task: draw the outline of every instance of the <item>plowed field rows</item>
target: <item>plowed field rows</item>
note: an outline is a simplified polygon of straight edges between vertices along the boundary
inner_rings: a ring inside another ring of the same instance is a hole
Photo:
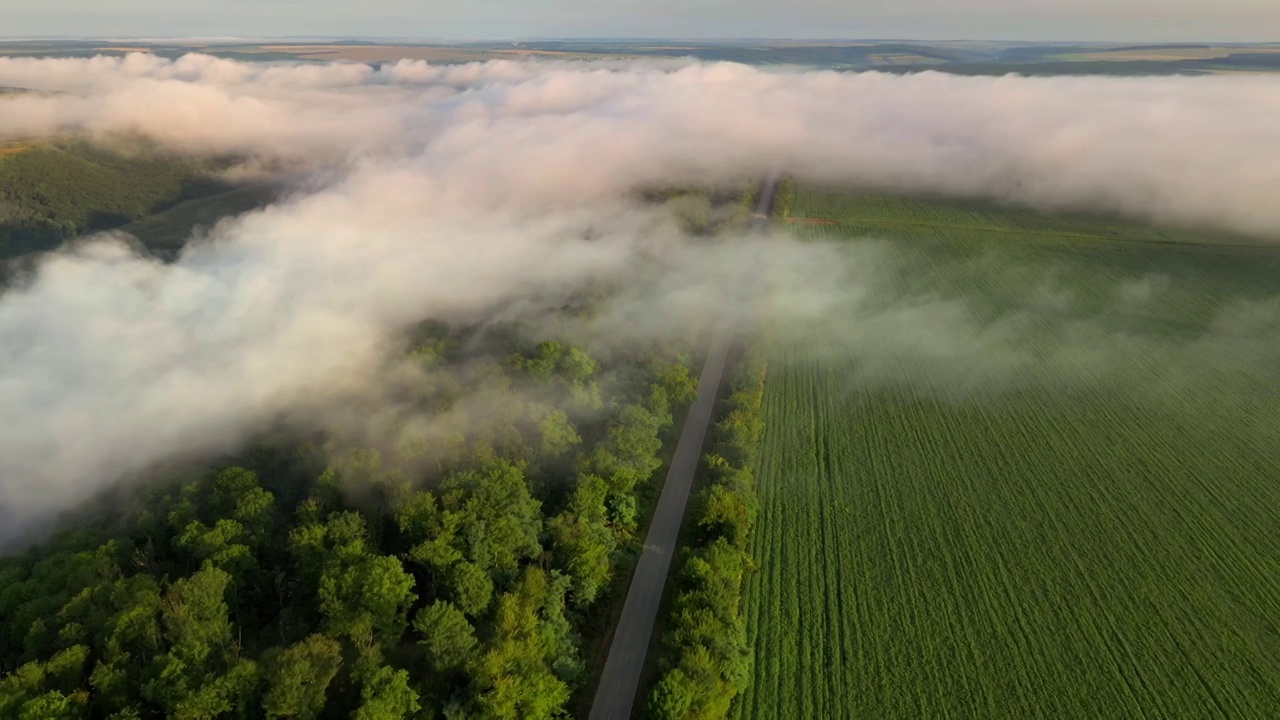
[[[1274,260],[1198,250],[1111,251],[1104,245],[1020,248],[1013,255],[991,251],[990,243],[944,224],[928,226],[936,242],[904,235],[886,242],[896,268],[882,290],[893,300],[931,295],[966,308],[978,328],[1015,310],[1030,319],[1019,333],[986,339],[996,351],[1043,358],[1041,370],[966,360],[964,391],[947,391],[949,376],[935,377],[943,359],[895,355],[896,374],[865,372],[878,357],[840,337],[840,322],[866,322],[865,310],[831,320],[809,336],[775,332],[765,397],[766,429],[758,475],[761,515],[753,540],[758,571],[748,581],[748,630],[755,646],[755,678],[735,709],[738,718],[1141,718],[1280,717],[1280,379],[1277,330],[1276,284],[1258,267]],[[848,237],[868,216],[800,194],[795,215],[818,206],[841,225],[795,228],[815,240]],[[1160,288],[1148,301],[1117,309],[1124,290],[1148,280]],[[1067,299],[1037,305],[1047,276]],[[981,220],[994,236],[1013,219]],[[952,209],[925,207],[919,215],[935,219]]]

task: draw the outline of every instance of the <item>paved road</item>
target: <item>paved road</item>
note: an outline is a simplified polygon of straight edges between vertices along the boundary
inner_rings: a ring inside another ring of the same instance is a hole
[[[647,652],[683,518],[732,341],[732,325],[727,314],[714,334],[699,381],[698,398],[691,407],[680,437],[635,570],[589,715],[589,720],[628,720],[631,715]],[[766,225],[776,189],[777,174],[766,179],[751,226],[754,231]]]

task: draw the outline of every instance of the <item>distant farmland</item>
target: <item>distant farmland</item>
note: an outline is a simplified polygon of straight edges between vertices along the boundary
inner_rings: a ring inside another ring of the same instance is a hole
[[[765,401],[767,427],[758,474],[761,514],[752,549],[760,570],[748,581],[748,631],[755,644],[755,677],[736,709],[737,718],[952,717],[1276,717],[1280,710],[1280,536],[1275,529],[1280,500],[1280,369],[1277,365],[1276,251],[1163,244],[1223,240],[1090,219],[1050,219],[1031,213],[961,203],[851,197],[802,190],[793,207],[795,233],[818,240],[874,235],[886,241],[848,240],[853,283],[870,291],[808,328],[775,327]],[[976,346],[959,343],[979,331]]]

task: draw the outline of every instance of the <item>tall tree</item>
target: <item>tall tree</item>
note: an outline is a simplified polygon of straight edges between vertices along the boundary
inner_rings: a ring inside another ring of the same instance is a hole
[[[422,637],[418,642],[427,648],[434,669],[441,672],[462,668],[472,660],[477,641],[473,627],[461,610],[448,601],[438,600],[431,605],[422,609],[414,619],[414,627]]]
[[[494,641],[478,664],[476,675],[479,691],[478,703],[484,717],[515,720],[520,719],[534,720],[556,717],[569,697],[569,686],[552,672],[551,663],[559,647],[543,630],[541,614],[548,597],[548,578],[541,570],[532,567],[527,569],[517,587],[498,600]]]
[[[611,571],[611,559],[617,545],[616,538],[609,526],[605,502],[609,489],[604,480],[592,474],[584,474],[579,476],[574,492],[566,509],[549,523],[553,552],[559,566],[565,569],[571,581],[572,593],[575,605],[582,607],[589,606],[609,582]]]
[[[342,649],[338,642],[323,635],[314,634],[282,651],[277,651],[264,657],[264,677],[267,687],[262,703],[262,708],[268,718],[292,718],[298,720],[310,720],[319,716],[325,705],[327,688],[342,665]]]
[[[169,717],[195,720],[245,708],[257,681],[257,669],[254,662],[238,658],[238,649],[234,644],[224,596],[231,577],[217,567],[207,566],[188,578],[175,582],[165,594],[162,615],[164,635],[170,650],[153,661],[151,670],[152,678],[143,689],[144,696],[164,708]]]

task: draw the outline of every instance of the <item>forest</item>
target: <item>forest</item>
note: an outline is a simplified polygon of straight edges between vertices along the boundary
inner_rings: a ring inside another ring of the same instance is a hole
[[[104,148],[82,140],[63,140],[30,144],[17,143],[0,147],[0,260],[52,249],[63,241],[82,234],[123,226],[185,201],[219,195],[232,190],[232,185],[216,177],[216,171],[225,165],[224,161],[187,158],[159,151],[148,144],[137,143],[137,147]],[[150,238],[144,232],[140,239],[145,246]],[[249,210],[249,204],[237,209]]]
[[[754,475],[760,443],[764,432],[762,409],[767,367],[763,355],[754,343],[748,343],[733,372],[704,461],[703,487],[687,522],[691,534],[672,592],[673,600],[660,653],[660,677],[649,699],[648,715],[662,720],[681,718],[713,719],[727,716],[736,697],[747,688],[752,676],[753,662],[742,605],[744,582],[755,567],[748,544],[758,511]]]
[[[574,712],[588,697],[636,558],[674,435],[674,425],[696,394],[697,329],[647,340],[574,339],[612,290],[603,283],[576,292],[539,331],[518,321],[422,322],[405,333],[386,377],[369,378],[369,392],[328,413],[362,418],[356,423],[281,424],[226,457],[170,463],[126,480],[61,519],[62,531],[19,554],[0,557],[0,717],[35,718],[548,718]],[[269,185],[231,185],[217,178],[221,160],[175,159],[145,146],[129,150],[68,141],[12,148],[0,161],[0,248],[6,258],[39,253],[85,233],[118,226],[161,260],[173,260],[196,228],[259,206],[273,194]],[[744,639],[737,609],[753,502],[743,424],[758,421],[759,395],[749,409],[738,392],[720,406],[715,455],[707,456],[707,484],[694,507],[698,529],[684,558],[652,712],[658,717],[680,717],[703,672],[719,678],[713,705],[722,707],[741,687]],[[659,188],[645,192],[640,201],[660,205],[693,237],[744,228],[754,200],[754,184],[719,189]],[[698,665],[706,642],[730,630],[712,649],[714,666]]]
[[[281,425],[221,459],[174,462],[121,483],[60,520],[61,533],[0,561],[0,714],[19,719],[260,717],[390,719],[412,717],[558,717],[584,705],[634,565],[675,432],[675,420],[695,398],[698,330],[646,341],[574,340],[611,291],[604,283],[575,293],[550,324],[422,322],[402,337],[398,369],[344,409],[358,424]],[[271,188],[221,184],[214,161],[177,160],[71,142],[17,149],[0,160],[5,256],[44,250],[93,229],[121,226],[160,259],[173,259],[196,227],[267,201]],[[719,708],[740,689],[745,642],[737,612],[752,503],[741,420],[759,421],[735,394],[723,405],[706,487],[696,504],[696,545],[684,558],[653,716],[683,717],[689,697],[706,696]],[[658,187],[642,199],[662,206],[694,237],[744,228],[755,198],[750,184],[717,191]],[[697,666],[706,641],[728,631],[708,666]]]
[[[576,344],[491,331],[478,349],[467,330],[431,323],[418,329],[406,356],[423,371],[411,401],[418,410],[445,416],[481,387],[492,401],[483,421],[470,418],[453,432],[403,438],[391,451],[341,443],[332,438],[270,438],[228,462],[182,472],[119,493],[106,506],[122,509],[87,517],[28,554],[0,560],[0,666],[0,717],[25,718],[352,717],[366,719],[416,716],[534,718],[559,716],[587,679],[584,633],[601,632],[591,614],[616,591],[612,582],[637,553],[637,538],[675,411],[690,402],[696,386],[680,343],[594,356]]]

